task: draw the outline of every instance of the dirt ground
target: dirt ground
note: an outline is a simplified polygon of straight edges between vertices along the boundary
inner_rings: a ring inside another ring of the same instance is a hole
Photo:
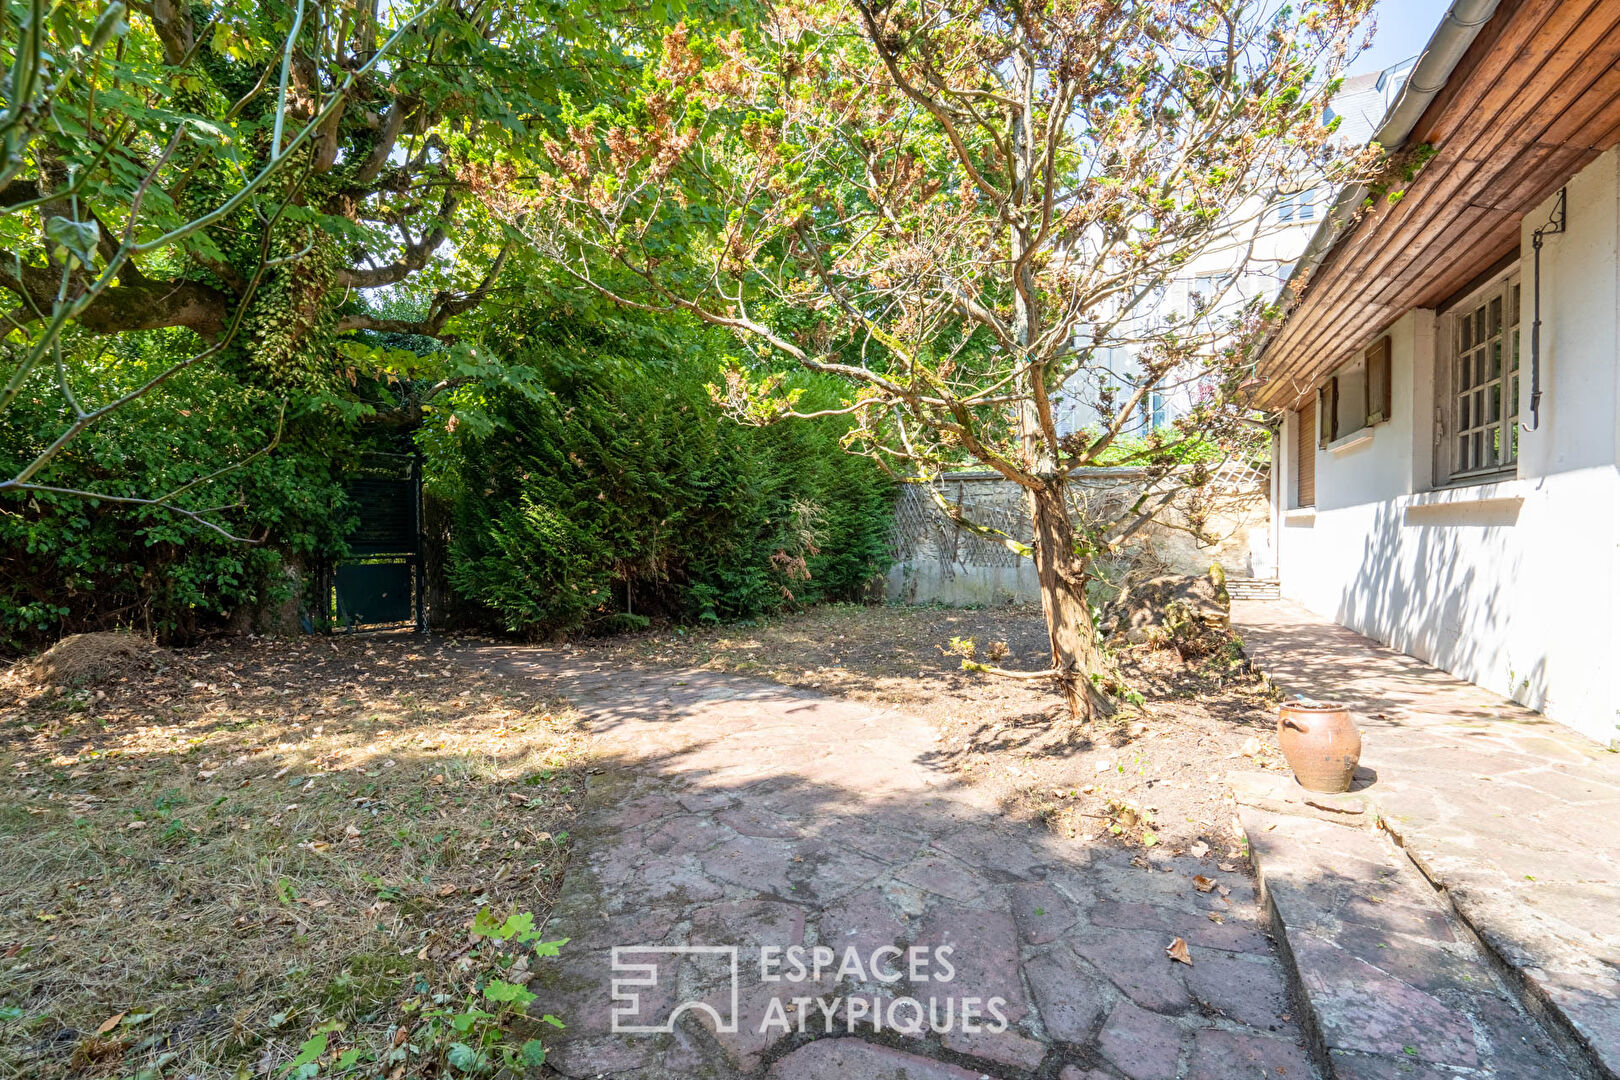
[[[1278,698],[1270,685],[1239,660],[1222,654],[1185,662],[1175,650],[1135,646],[1118,653],[1122,673],[1144,701],[1092,726],[1072,723],[1051,684],[966,672],[953,640],[972,639],[980,657],[997,642],[1007,649],[999,667],[1037,669],[1050,664],[1044,622],[1038,606],[1005,606],[985,609],[833,605],[753,625],[646,634],[582,643],[580,649],[626,662],[708,668],[748,674],[830,694],[896,706],[936,722],[940,731],[938,754],[948,766],[976,784],[990,785],[1008,814],[1040,817],[1065,836],[1157,847],[1171,853],[1204,844],[1219,854],[1242,855],[1223,778],[1233,767],[1284,769],[1273,735]]]
[[[94,685],[62,685],[21,664],[0,685],[0,1076],[279,1076],[311,1038],[324,1040],[328,1064],[348,1051],[394,1075],[430,1075],[459,1038],[435,1012],[459,1009],[477,980],[512,956],[474,947],[467,928],[480,909],[501,920],[516,912],[548,913],[567,857],[566,825],[583,790],[582,738],[571,714],[528,681],[461,669],[413,638],[292,642],[241,641],[213,648],[122,657]]]

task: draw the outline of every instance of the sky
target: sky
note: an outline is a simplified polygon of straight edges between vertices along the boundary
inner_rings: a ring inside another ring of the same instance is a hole
[[[1353,74],[1376,72],[1419,53],[1432,35],[1450,5],[1450,0],[1378,0],[1374,14],[1378,25],[1371,46],[1357,57],[1350,69]]]

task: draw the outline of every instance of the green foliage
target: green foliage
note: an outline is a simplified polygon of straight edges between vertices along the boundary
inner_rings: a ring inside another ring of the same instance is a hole
[[[245,543],[154,506],[130,507],[84,497],[37,492],[0,498],[0,647],[16,648],[66,633],[130,625],[163,638],[185,640],[221,624],[236,611],[260,611],[287,599],[293,588],[287,561],[338,551],[350,520],[336,471],[347,435],[303,414],[296,403],[289,408],[282,442],[276,451],[178,497],[177,505],[191,509],[227,506],[212,518],[233,533],[265,543]],[[92,437],[75,443],[38,478],[46,484],[119,496],[168,491],[246,458],[275,439],[282,400],[211,367],[190,369],[103,420]],[[19,397],[0,427],[0,473],[10,475],[59,433],[69,420],[58,397],[42,386]],[[113,397],[149,376],[164,361],[108,354],[96,364],[94,393]]]
[[[521,1075],[544,1064],[547,1050],[538,1035],[538,1023],[561,1029],[565,1024],[551,1013],[534,1020],[525,1011],[537,998],[525,986],[529,950],[539,959],[556,958],[567,939],[542,941],[531,912],[518,912],[501,922],[486,908],[479,911],[470,932],[475,944],[465,960],[476,972],[463,993],[427,993],[426,983],[417,983],[420,996],[406,1001],[402,1008],[407,1020],[398,1030],[409,1032],[409,1039],[399,1039],[379,1057],[361,1045],[339,1050],[332,1037],[341,1034],[342,1025],[330,1020],[318,1026],[291,1061],[277,1071],[278,1080],[313,1080],[317,1077],[372,1076],[392,1070],[410,1070],[410,1075],[465,1076]]]
[[[746,428],[724,417],[703,388],[720,367],[723,337],[634,324],[573,323],[546,329],[525,344],[523,362],[543,373],[543,394],[468,389],[457,398],[453,419],[425,433],[431,485],[454,505],[450,578],[459,592],[487,608],[507,630],[532,635],[635,628],[651,616],[681,622],[752,617],[818,601],[854,598],[886,564],[892,488],[874,466],[840,448],[846,427],[834,418]],[[840,383],[801,375],[793,380],[805,403],[836,407]]]
[[[1099,466],[1158,466],[1224,462],[1231,454],[1231,449],[1211,439],[1201,437],[1195,432],[1190,437],[1167,426],[1147,435],[1119,435],[1098,455],[1095,464]],[[1102,433],[1096,429],[1087,429],[1085,434],[1088,439],[1095,439]]]

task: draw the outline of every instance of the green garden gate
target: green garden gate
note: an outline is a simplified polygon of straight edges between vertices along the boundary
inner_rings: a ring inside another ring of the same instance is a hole
[[[327,624],[335,629],[354,630],[391,628],[425,630],[424,579],[422,560],[421,495],[421,461],[416,455],[369,453],[353,465],[344,486],[359,515],[359,524],[349,537],[350,556],[333,565],[328,589]]]

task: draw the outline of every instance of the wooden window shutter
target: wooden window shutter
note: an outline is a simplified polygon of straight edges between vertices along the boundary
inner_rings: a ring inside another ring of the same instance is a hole
[[[1299,411],[1296,432],[1297,494],[1297,506],[1306,507],[1315,505],[1314,484],[1314,473],[1316,446],[1314,435],[1316,427],[1316,406],[1314,401],[1307,400]]]
[[[1324,446],[1338,438],[1337,416],[1339,403],[1339,381],[1336,376],[1328,379],[1319,390],[1316,407],[1319,423],[1318,444]]]
[[[1392,371],[1391,338],[1386,334],[1366,350],[1366,425],[1370,426],[1390,419],[1392,412]]]

